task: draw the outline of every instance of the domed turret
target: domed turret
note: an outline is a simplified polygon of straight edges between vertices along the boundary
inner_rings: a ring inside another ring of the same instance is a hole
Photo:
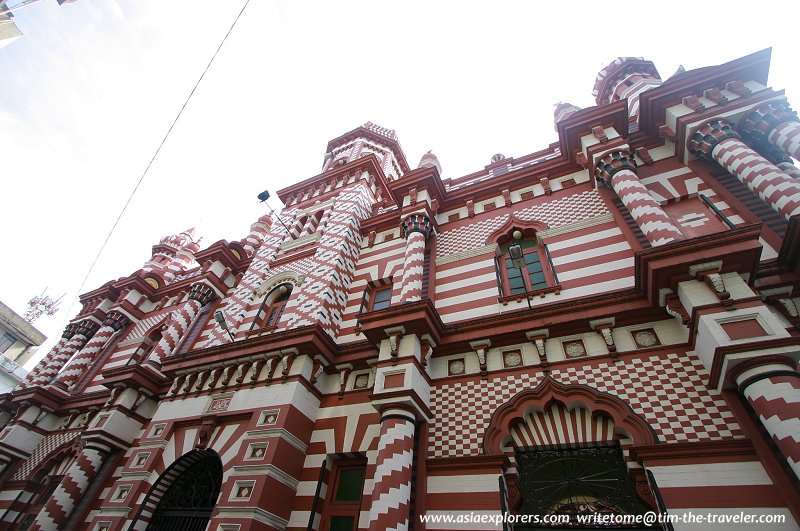
[[[644,59],[635,57],[619,57],[598,73],[592,93],[598,105],[603,105],[624,99],[628,100],[629,122],[637,122],[639,114],[639,95],[646,90],[660,85],[662,81],[653,63]]]
[[[436,167],[441,177],[442,172],[442,168],[440,163],[436,155],[432,153],[432,150],[428,150],[422,157],[418,165],[418,168],[427,167]]]

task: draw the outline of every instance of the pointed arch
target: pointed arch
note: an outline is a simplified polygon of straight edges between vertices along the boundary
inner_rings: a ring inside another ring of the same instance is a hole
[[[656,444],[657,435],[651,426],[620,399],[610,394],[601,392],[587,385],[559,383],[549,375],[535,388],[520,392],[496,410],[490,419],[483,441],[484,452],[489,455],[501,455],[509,451],[507,444],[524,442],[523,446],[580,444],[590,442],[597,442],[616,434],[631,439],[635,445]]]
[[[484,242],[486,245],[497,243],[499,247],[506,245],[512,241],[511,234],[514,229],[519,229],[523,234],[525,238],[534,237],[536,233],[549,229],[548,225],[542,222],[535,220],[522,220],[512,213],[504,224],[489,235]]]
[[[254,292],[252,298],[254,301],[263,297],[275,288],[281,284],[290,283],[297,287],[301,286],[305,280],[305,275],[297,273],[291,270],[287,270],[276,274],[264,281]]]

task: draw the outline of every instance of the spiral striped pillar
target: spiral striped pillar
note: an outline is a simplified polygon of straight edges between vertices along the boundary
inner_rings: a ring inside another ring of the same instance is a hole
[[[595,174],[596,178],[610,185],[631,214],[643,233],[654,247],[660,245],[683,239],[683,235],[647,189],[639,180],[635,172],[636,162],[627,150],[619,150],[607,154],[596,163]]]
[[[93,321],[87,319],[75,324],[70,331],[71,336],[68,342],[54,354],[50,358],[49,362],[31,381],[30,385],[44,385],[49,384],[71,357],[82,348],[98,329],[99,325]]]
[[[403,220],[401,226],[406,239],[403,274],[400,292],[400,303],[419,301],[422,297],[422,290],[425,246],[427,240],[432,232],[432,226],[429,218],[420,214],[412,214]]]
[[[30,529],[34,531],[53,531],[65,529],[65,525],[76,505],[83,496],[88,486],[93,480],[110,452],[109,448],[94,443],[90,446],[86,446],[79,452],[75,461],[69,469],[47,503],[38,514],[36,520]]]
[[[787,121],[780,124],[771,131],[768,137],[768,141],[788,154],[796,159],[800,159],[800,122],[796,121],[797,117],[795,116],[794,121]]]
[[[722,119],[715,119],[701,126],[688,141],[687,146],[693,154],[716,161],[755,193],[766,203],[787,219],[800,212],[800,182],[790,177],[744,143],[729,121]]]
[[[147,357],[146,363],[160,369],[163,360],[171,354],[179,342],[191,327],[202,307],[214,298],[216,294],[212,288],[203,284],[195,284],[191,289],[189,296],[184,304],[179,308],[172,312],[168,320],[169,324],[158,343]]]
[[[107,314],[102,327],[96,332],[92,338],[66,366],[52,384],[64,390],[66,390],[73,386],[91,364],[97,354],[104,349],[114,334],[126,326],[129,321],[127,317],[119,312],[112,311]]]
[[[68,325],[57,344],[46,354],[30,372],[25,379],[25,380],[19,383],[16,389],[21,389],[31,385],[36,378],[46,366],[52,362],[53,357],[57,355],[58,351],[62,349],[67,343],[73,334],[72,325]]]
[[[739,391],[748,401],[758,416],[760,421],[786,459],[796,476],[800,480],[800,374],[793,369],[791,364],[769,363],[743,371],[735,378]]]
[[[369,531],[404,530],[409,528],[409,523],[412,477],[413,449],[415,431],[415,422],[412,414],[404,410],[389,410],[383,413],[381,427],[369,518]]]

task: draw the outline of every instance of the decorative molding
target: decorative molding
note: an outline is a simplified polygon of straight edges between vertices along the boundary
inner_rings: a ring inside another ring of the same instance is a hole
[[[538,238],[544,242],[549,238],[557,236],[614,221],[613,214],[609,213],[577,221],[567,224],[537,232]]]
[[[315,233],[282,243],[279,249],[281,251],[286,252],[308,245],[317,241],[322,237],[322,233],[318,231]]]
[[[496,255],[497,249],[497,244],[492,243],[457,253],[452,254],[437,258],[436,263],[437,266],[448,264],[450,263],[467,259],[486,254]]]

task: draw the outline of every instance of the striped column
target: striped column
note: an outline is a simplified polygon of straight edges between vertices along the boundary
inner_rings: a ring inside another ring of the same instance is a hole
[[[431,220],[422,214],[412,214],[403,220],[401,225],[406,241],[402,283],[400,293],[400,304],[422,299],[423,270],[425,248],[426,242],[432,232]]]
[[[49,500],[39,513],[34,524],[29,528],[33,531],[54,531],[64,529],[67,521],[79,500],[83,497],[88,485],[92,482],[104,461],[110,453],[110,448],[94,444],[84,447],[73,464],[69,469]]]
[[[169,326],[162,334],[161,339],[148,356],[146,363],[160,369],[163,360],[173,352],[177,344],[191,327],[198,314],[200,309],[214,298],[215,294],[214,290],[208,286],[201,284],[195,284],[191,289],[188,299],[181,307],[172,312],[168,320]]]
[[[796,475],[800,479],[800,375],[788,365],[773,363],[755,367],[742,372],[735,378],[740,393],[746,398]]]
[[[25,380],[19,383],[16,389],[21,389],[33,384],[32,383],[45,367],[52,362],[53,357],[57,355],[58,351],[64,347],[74,333],[72,323],[66,327],[61,338],[57,343],[38,363],[30,372],[25,379]]]
[[[404,410],[391,409],[384,412],[381,423],[381,427],[369,518],[369,531],[404,530],[409,529],[409,521],[415,422],[412,414]]]
[[[598,161],[595,170],[595,177],[611,186],[639,226],[642,232],[654,247],[660,245],[683,239],[682,234],[656,200],[650,194],[648,190],[639,180],[635,172],[636,168],[636,162],[627,150],[619,150],[608,154]]]
[[[731,122],[721,119],[711,121],[701,127],[689,140],[687,144],[690,151],[695,155],[716,161],[755,193],[766,203],[787,219],[800,212],[800,182],[791,178],[741,141],[738,133],[734,131]]]
[[[51,356],[49,362],[31,381],[30,385],[48,385],[52,380],[71,357],[82,348],[98,329],[99,325],[93,321],[87,319],[70,325],[66,333],[70,335],[69,339],[64,346]]]
[[[88,369],[97,354],[104,349],[114,334],[126,326],[129,322],[128,318],[124,315],[116,311],[112,311],[107,314],[102,327],[96,332],[92,338],[66,366],[52,384],[64,390],[66,390],[73,386],[84,372]]]
[[[241,243],[245,249],[250,255],[254,254],[264,241],[266,238],[272,226],[273,222],[271,215],[265,214],[259,218],[256,222],[251,225],[250,232],[247,237],[243,239]]]

